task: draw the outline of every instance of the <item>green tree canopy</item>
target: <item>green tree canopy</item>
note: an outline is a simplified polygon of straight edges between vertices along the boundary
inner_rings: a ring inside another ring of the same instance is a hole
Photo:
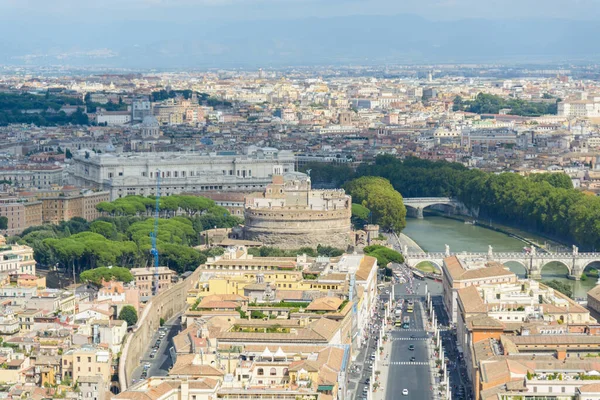
[[[128,326],[132,326],[136,324],[138,320],[138,317],[136,309],[133,306],[129,305],[124,305],[119,314],[119,320],[121,320],[126,321],[127,325]]]
[[[399,192],[395,190],[388,180],[383,178],[372,176],[364,176],[346,183],[345,188],[352,197],[354,201],[371,210],[374,220],[383,230],[393,230],[399,233],[406,225],[406,209],[403,203],[403,199]]]
[[[453,111],[466,111],[481,114],[498,114],[503,109],[510,109],[509,114],[527,116],[539,116],[549,114],[557,114],[557,101],[543,102],[532,102],[519,99],[510,98],[506,99],[502,97],[495,95],[483,93],[479,93],[473,101],[468,101],[464,100],[459,96],[455,97],[453,104]]]
[[[118,233],[116,228],[113,223],[98,220],[90,224],[90,228],[91,232],[97,233],[103,236],[108,239],[113,240],[118,240]]]
[[[133,276],[129,270],[129,269],[121,267],[101,267],[93,269],[87,270],[81,273],[80,277],[83,282],[89,282],[94,284],[100,286],[103,280],[108,281],[114,279],[120,282],[127,283],[133,281]]]
[[[369,217],[370,211],[369,209],[360,204],[352,203],[352,217],[362,221],[367,222]]]
[[[382,268],[387,266],[390,262],[395,263],[404,263],[404,257],[398,252],[384,246],[378,245],[373,245],[371,246],[366,246],[364,249],[364,254],[377,258],[379,267]]]

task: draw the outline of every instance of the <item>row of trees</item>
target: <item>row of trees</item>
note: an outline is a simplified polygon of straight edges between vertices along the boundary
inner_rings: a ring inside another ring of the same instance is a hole
[[[385,177],[407,197],[441,197],[446,196],[458,198],[468,207],[479,212],[480,218],[490,218],[500,222],[539,232],[547,235],[572,241],[587,249],[594,249],[600,247],[600,226],[596,226],[596,218],[600,216],[600,198],[575,190],[569,177],[564,174],[534,174],[526,177],[513,173],[496,174],[465,168],[462,164],[407,158],[403,161],[391,156],[379,156],[374,163],[360,166],[356,172],[359,175],[375,175]]]
[[[510,109],[510,114],[514,115],[529,116],[537,116],[551,114],[557,114],[557,101],[541,102],[532,102],[519,99],[506,99],[502,97],[490,94],[479,93],[474,100],[470,101],[462,99],[459,95],[454,99],[453,106],[453,111],[465,111],[480,114],[498,114],[501,109]]]
[[[179,211],[185,212],[188,217],[192,217],[197,214],[201,214],[207,212],[224,215],[228,213],[226,209],[217,206],[213,200],[207,198],[195,196],[175,195],[161,197],[159,201],[160,216],[173,216]],[[149,216],[153,215],[156,205],[155,196],[128,196],[109,202],[102,202],[96,205],[97,210],[107,215],[114,216]]]
[[[401,160],[389,155],[378,156],[374,163],[360,165],[356,171],[348,170],[343,176],[350,180],[360,177],[369,177],[376,176],[388,179],[392,186],[406,197],[456,197],[471,209],[478,211],[480,218],[488,218],[507,224],[534,231],[578,244],[582,249],[591,250],[600,249],[600,224],[596,224],[600,217],[600,198],[574,189],[568,176],[561,173],[545,173],[526,176],[508,172],[499,174],[489,173],[474,169],[469,169],[460,164],[441,161],[431,161],[410,157]],[[307,167],[327,169],[327,165]],[[366,205],[374,214],[375,210],[371,205]],[[352,201],[362,200],[360,195]]]
[[[83,101],[79,98],[50,94],[48,91],[45,95],[36,95],[28,93],[19,94],[9,93],[0,93],[0,126],[4,126],[15,123],[31,123],[40,126],[49,126],[70,124],[89,125],[88,115],[84,113]],[[75,113],[68,115],[64,112],[57,110],[66,105],[82,105]],[[30,112],[35,109],[38,112]],[[23,111],[31,111],[27,113]]]
[[[154,102],[175,98],[179,96],[183,97],[185,99],[191,99],[193,94],[196,94],[199,104],[205,104],[212,107],[222,106],[227,107],[231,107],[232,105],[231,101],[226,101],[211,97],[206,93],[195,92],[191,90],[172,90],[168,91],[163,89],[163,90],[152,92],[151,97]]]
[[[22,235],[10,239],[33,247],[35,259],[41,264],[47,266],[58,264],[79,273],[92,268],[114,266],[128,267],[151,265],[153,261],[150,251],[151,247],[151,233],[154,229],[154,220],[151,216],[154,205],[154,199],[133,196],[119,199],[107,204],[111,207],[118,207],[126,210],[134,207],[135,212],[123,212],[119,215],[106,215],[90,223],[80,218],[74,218],[57,226],[49,224],[30,228],[24,231]],[[201,252],[191,247],[201,244],[204,239],[200,232],[215,227],[231,227],[241,223],[239,219],[231,216],[226,209],[216,206],[210,199],[188,196],[174,196],[164,204],[170,204],[171,211],[164,211],[163,216],[172,215],[178,209],[186,215],[159,219],[157,243],[161,264],[181,273],[195,268],[206,261],[207,256],[213,255],[212,250]]]

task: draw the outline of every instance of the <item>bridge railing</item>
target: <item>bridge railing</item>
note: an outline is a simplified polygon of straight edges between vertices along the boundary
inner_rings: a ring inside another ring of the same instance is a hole
[[[404,198],[403,201],[406,202],[421,202],[440,201],[456,201],[455,199],[447,197],[424,197],[422,198]]]
[[[492,252],[491,258],[501,259],[508,258],[521,259],[526,258],[549,259],[564,259],[581,258],[600,259],[600,253],[594,253],[590,252],[574,254],[572,252],[550,253],[542,253],[530,254],[519,252],[504,252],[500,253]],[[447,257],[447,254],[443,252],[419,253],[412,253],[410,252],[404,255],[408,258],[418,259],[433,258],[443,258]],[[490,255],[485,252],[450,252],[449,256],[457,256],[479,258],[486,258]]]

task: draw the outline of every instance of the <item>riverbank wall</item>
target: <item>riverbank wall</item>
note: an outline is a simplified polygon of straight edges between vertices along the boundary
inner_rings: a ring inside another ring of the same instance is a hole
[[[397,237],[398,242],[403,250],[406,245],[408,247],[409,251],[419,253],[425,253],[425,252],[413,239],[406,235],[402,233],[396,235]]]

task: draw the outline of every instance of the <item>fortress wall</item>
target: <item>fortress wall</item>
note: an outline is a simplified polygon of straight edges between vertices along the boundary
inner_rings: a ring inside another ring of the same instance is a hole
[[[160,293],[149,301],[145,306],[132,332],[126,336],[121,355],[118,374],[120,386],[123,392],[131,382],[132,373],[139,364],[144,353],[150,345],[153,334],[157,331],[160,326],[160,317],[166,321],[186,309],[187,305],[186,299],[188,290],[192,288],[197,281],[199,276],[199,268],[186,279],[177,283],[172,287]]]
[[[262,241],[265,245],[291,249],[306,246],[315,248],[318,244],[345,249],[353,242],[351,238],[351,209],[347,208],[327,211],[299,209],[284,210],[270,209],[252,209],[248,208],[245,213],[244,237],[248,240]]]

